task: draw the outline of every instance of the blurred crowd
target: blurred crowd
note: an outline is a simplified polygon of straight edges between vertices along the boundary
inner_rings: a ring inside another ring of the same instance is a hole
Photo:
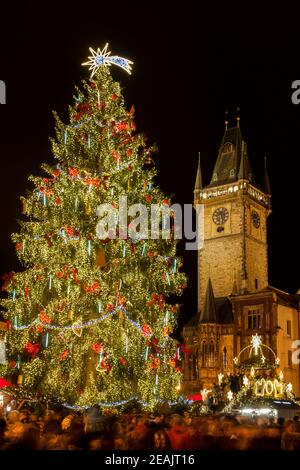
[[[258,417],[252,420],[241,416],[225,415],[193,416],[186,411],[181,414],[174,413],[152,414],[145,412],[131,412],[119,414],[112,414],[102,413],[98,407],[94,407],[83,413],[78,412],[46,410],[39,414],[33,409],[13,410],[5,417],[0,417],[0,450],[16,450],[20,449],[39,450],[141,450],[149,451],[170,450],[255,450],[259,449],[268,450],[295,450],[300,449],[300,423],[298,414],[291,420]]]

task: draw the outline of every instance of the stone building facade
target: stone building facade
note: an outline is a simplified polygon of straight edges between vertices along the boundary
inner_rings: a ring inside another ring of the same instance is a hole
[[[234,358],[250,341],[251,336],[256,333],[262,336],[262,342],[272,348],[280,360],[280,367],[284,374],[286,381],[291,381],[296,396],[300,396],[300,366],[293,361],[293,341],[300,339],[300,293],[292,295],[270,286],[268,282],[268,265],[267,220],[271,210],[271,197],[269,181],[265,163],[264,182],[262,189],[256,184],[248,156],[247,146],[242,137],[238,118],[236,127],[227,128],[227,123],[210,184],[203,188],[200,161],[199,161],[194,192],[194,202],[199,211],[199,229],[203,236],[203,243],[198,252],[198,313],[187,322],[183,329],[184,342],[189,353],[184,357],[184,391],[187,395],[216,384],[218,373],[234,373]]]

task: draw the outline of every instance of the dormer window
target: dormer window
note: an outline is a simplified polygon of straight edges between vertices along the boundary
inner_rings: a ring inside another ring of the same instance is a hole
[[[213,176],[213,181],[217,181],[218,180],[217,173],[214,173]]]
[[[223,147],[222,149],[222,153],[231,153],[233,150],[233,144],[231,143],[226,143]]]
[[[232,169],[230,171],[230,177],[234,177],[235,175],[235,171],[236,170]]]

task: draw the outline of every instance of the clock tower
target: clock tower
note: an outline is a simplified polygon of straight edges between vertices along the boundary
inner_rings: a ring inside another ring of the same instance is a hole
[[[199,224],[203,225],[197,229],[203,234],[203,242],[202,247],[198,252],[198,312],[203,308],[208,280],[210,278],[215,297],[227,297],[233,294],[239,295],[258,292],[268,286],[267,231],[267,218],[271,211],[270,206],[270,191],[267,173],[265,168],[264,190],[259,189],[255,182],[247,151],[247,146],[242,137],[238,117],[236,127],[227,128],[227,121],[223,138],[210,182],[208,186],[203,187],[201,174],[200,159],[199,160],[196,182],[194,192],[194,203],[203,205],[203,217],[199,218]]]

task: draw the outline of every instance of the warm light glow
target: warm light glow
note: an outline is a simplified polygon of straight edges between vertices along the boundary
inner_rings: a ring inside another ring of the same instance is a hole
[[[279,376],[279,377],[282,382],[283,378],[283,371],[280,371]]]
[[[228,391],[227,396],[227,397],[230,402],[233,398],[233,393],[230,389],[230,391]]]
[[[249,380],[246,375],[245,377],[244,375],[243,380],[244,387],[245,385],[247,387],[249,384]]]
[[[251,343],[251,344],[254,349],[255,353],[256,356],[258,353],[258,348],[260,348],[261,344],[261,337],[256,334],[252,336]]]
[[[96,51],[90,47],[89,49],[92,55],[88,57],[88,61],[81,65],[90,65],[89,70],[91,70],[91,79],[100,66],[109,66],[113,64],[119,66],[130,74],[131,74],[131,65],[133,62],[127,59],[116,56],[110,56],[111,53],[108,50],[107,52],[108,44],[107,42],[102,51],[99,47]]]
[[[218,375],[218,379],[219,385],[221,385],[224,377],[224,374],[220,373]]]

